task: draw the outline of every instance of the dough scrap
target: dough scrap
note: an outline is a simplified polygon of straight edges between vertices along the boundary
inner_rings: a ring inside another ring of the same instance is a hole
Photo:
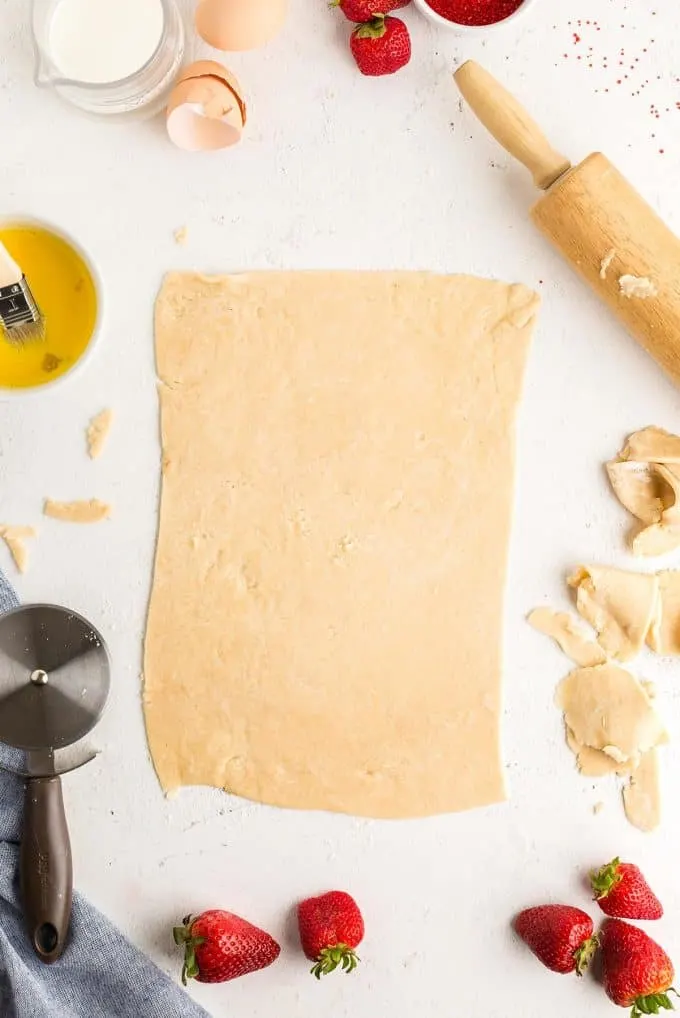
[[[619,459],[655,463],[680,463],[680,437],[654,426],[649,426],[629,436],[626,444],[619,455]]]
[[[27,539],[33,538],[37,535],[35,528],[29,526],[11,525],[2,524],[0,527],[0,538],[2,538],[11,554],[17,569],[22,574],[26,572],[28,563],[28,550],[24,542]]]
[[[633,538],[632,549],[636,555],[648,556],[659,556],[675,551],[680,545],[680,465],[672,463],[654,463],[649,466],[659,479],[665,493],[662,497],[662,509],[659,521],[644,529]]]
[[[657,614],[648,634],[647,642],[651,649],[661,655],[675,655],[680,654],[680,571],[662,571],[658,574],[659,592],[659,600]]]
[[[663,521],[652,525],[639,532],[632,540],[632,549],[635,555],[642,557],[658,557],[672,553],[680,547],[680,524],[674,524]]]
[[[623,775],[630,774],[634,768],[634,760],[621,764],[616,761],[609,755],[603,751],[581,744],[569,727],[565,726],[567,744],[577,758],[577,766],[580,773],[586,777],[600,778],[612,775]]]
[[[659,776],[658,753],[655,749],[643,755],[639,766],[630,778],[629,783],[621,790],[626,817],[633,826],[646,833],[651,832],[659,827],[661,820],[661,802]]]
[[[384,817],[422,816],[496,803],[505,797],[499,745],[502,596],[512,502],[514,419],[538,298],[525,288],[460,276],[444,277],[426,273],[310,273],[209,277],[176,273],[167,276],[155,307],[164,464],[158,546],[145,645],[145,715],[151,752],[163,789],[207,783],[273,805]]]
[[[634,554],[646,557],[655,557],[675,551],[680,547],[680,464],[674,459],[680,449],[680,438],[652,426],[632,435],[616,460],[606,465],[612,487],[619,501],[646,526],[631,536],[631,546]]]
[[[86,431],[86,437],[89,457],[94,459],[99,457],[103,451],[105,445],[113,422],[113,411],[110,409],[105,409],[91,419]]]
[[[593,627],[598,634],[599,643],[609,656],[621,661],[631,660],[641,651],[658,610],[659,581],[655,575],[628,572],[611,567],[580,567],[568,580],[569,585],[576,589],[576,600],[577,610]]]
[[[546,607],[541,607],[532,611],[526,620],[538,631],[554,639],[566,655],[579,665],[585,667],[601,664],[607,660],[606,653],[600,645],[588,637],[588,635],[569,613],[556,612]]]
[[[66,502],[61,502],[50,499],[45,499],[43,509],[44,515],[61,521],[82,524],[99,522],[109,518],[111,514],[111,507],[107,504],[96,499]]]
[[[619,277],[619,288],[622,295],[629,299],[636,298],[641,299],[645,299],[656,296],[658,292],[656,285],[647,277],[639,277],[629,274],[625,274]]]
[[[673,489],[669,487],[658,470],[656,464],[636,461],[613,461],[605,464],[611,485],[619,501],[631,514],[647,526],[660,523],[664,509],[673,505],[675,501]]]
[[[630,672],[612,663],[572,671],[559,685],[556,698],[558,705],[563,711],[567,729],[572,735],[574,744],[599,751],[611,759],[617,769],[622,766],[638,767],[642,755],[668,739],[663,726],[644,688]]]

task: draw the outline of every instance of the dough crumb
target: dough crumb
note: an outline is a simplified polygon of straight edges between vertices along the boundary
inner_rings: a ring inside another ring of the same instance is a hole
[[[656,296],[658,292],[657,288],[653,282],[647,277],[639,277],[627,274],[619,277],[619,285],[620,293],[625,297],[629,299],[634,298],[644,299]]]
[[[579,627],[575,619],[569,613],[560,613],[545,607],[535,609],[530,613],[527,619],[530,625],[538,631],[554,639],[565,654],[577,664],[583,667],[606,663],[606,654],[602,647],[588,636],[586,632]]]
[[[188,229],[185,225],[176,229],[173,234],[174,240],[176,244],[182,246],[186,244],[188,237]]]
[[[605,803],[601,801],[594,804],[592,808],[593,814],[597,816],[603,811],[605,807]]]
[[[105,409],[92,418],[86,430],[86,436],[88,452],[91,459],[95,459],[99,457],[103,451],[105,445],[110,431],[113,420],[113,413],[111,409]]]
[[[658,762],[658,755],[656,750],[652,750],[643,757],[640,765],[631,777],[628,784],[621,790],[626,817],[633,826],[646,833],[653,831],[661,824],[661,807]]]
[[[61,521],[73,523],[96,523],[109,518],[111,514],[111,507],[107,504],[96,499],[67,502],[60,502],[50,499],[46,499],[43,508],[44,515]]]
[[[33,527],[27,526],[16,526],[0,524],[0,538],[2,538],[11,554],[17,569],[22,574],[26,572],[28,563],[28,550],[24,542],[27,539],[36,537],[36,531]]]
[[[601,260],[599,276],[602,280],[606,280],[607,276],[607,272],[613,261],[616,256],[616,249],[612,247]]]

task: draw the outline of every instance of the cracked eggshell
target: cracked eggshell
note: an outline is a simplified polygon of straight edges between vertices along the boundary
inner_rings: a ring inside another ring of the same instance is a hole
[[[258,48],[269,42],[280,30],[285,20],[287,9],[287,0],[199,0],[195,18],[195,22],[198,33],[209,45],[224,51],[244,51]]]
[[[187,151],[207,151],[226,148],[239,142],[246,122],[246,109],[241,87],[235,77],[221,65],[213,61],[199,61],[183,69],[171,93],[167,111],[167,130],[170,138],[177,147]]]

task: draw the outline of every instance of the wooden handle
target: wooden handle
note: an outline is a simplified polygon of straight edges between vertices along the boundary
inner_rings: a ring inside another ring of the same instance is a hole
[[[571,164],[567,158],[553,148],[541,130],[517,100],[509,93],[483,68],[474,61],[468,61],[453,75],[460,91],[480,121],[501,145],[530,171],[537,187],[545,191],[570,168]]]
[[[533,221],[610,308],[638,341],[659,363],[676,383],[680,386],[680,241],[634,188],[601,153],[593,153],[540,198],[531,212]],[[597,339],[594,335],[592,348],[597,349]]]

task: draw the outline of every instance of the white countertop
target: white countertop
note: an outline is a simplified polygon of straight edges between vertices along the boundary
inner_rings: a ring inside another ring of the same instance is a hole
[[[225,986],[191,988],[215,1018],[307,1018],[322,1011],[339,1018],[481,1015],[492,1018],[614,1014],[611,1005],[591,980],[559,979],[541,968],[512,937],[508,923],[515,910],[547,899],[588,906],[583,873],[618,853],[646,868],[669,913],[652,931],[680,963],[680,885],[677,881],[680,664],[645,659],[644,675],[660,683],[659,703],[675,740],[663,755],[666,814],[662,831],[645,837],[626,824],[615,784],[588,781],[576,773],[552,699],[567,660],[522,620],[535,604],[566,605],[563,573],[582,560],[631,564],[622,543],[628,520],[608,490],[600,464],[618,450],[624,434],[651,422],[680,431],[680,395],[535,233],[526,215],[533,196],[530,182],[460,106],[450,75],[457,60],[479,58],[529,103],[556,141],[577,160],[601,147],[680,233],[679,30],[673,4],[659,4],[656,16],[630,0],[542,0],[527,20],[483,40],[438,33],[413,10],[404,12],[414,36],[411,66],[392,79],[362,79],[346,53],[347,24],[321,0],[294,0],[285,32],[264,51],[223,57],[241,79],[250,100],[251,125],[240,149],[203,157],[173,150],[159,122],[114,126],[87,120],[33,85],[26,0],[0,3],[0,211],[41,215],[71,230],[95,256],[106,282],[107,318],[103,348],[82,378],[42,398],[0,405],[0,517],[41,526],[30,572],[16,583],[22,599],[63,602],[89,616],[109,640],[114,662],[113,700],[96,736],[102,757],[65,781],[78,886],[167,971],[179,971],[169,929],[186,912],[220,905],[270,930],[285,947],[275,967]],[[205,788],[164,800],[147,754],[140,703],[141,646],[155,533],[159,466],[151,309],[163,270],[188,267],[209,271],[254,268],[420,268],[469,272],[524,282],[540,289],[546,299],[530,362],[519,430],[518,495],[507,604],[504,743],[511,800],[495,809],[404,824],[266,809]],[[363,906],[367,927],[360,973],[314,984],[296,947],[291,907],[299,897],[334,887],[349,889]],[[39,515],[45,496],[111,499],[116,515],[106,526],[68,529]],[[83,426],[106,405],[118,415],[107,453],[93,465],[84,454]],[[172,230],[187,226],[188,244],[176,246]],[[568,17],[600,24],[570,27]],[[0,566],[15,576],[3,548]]]

